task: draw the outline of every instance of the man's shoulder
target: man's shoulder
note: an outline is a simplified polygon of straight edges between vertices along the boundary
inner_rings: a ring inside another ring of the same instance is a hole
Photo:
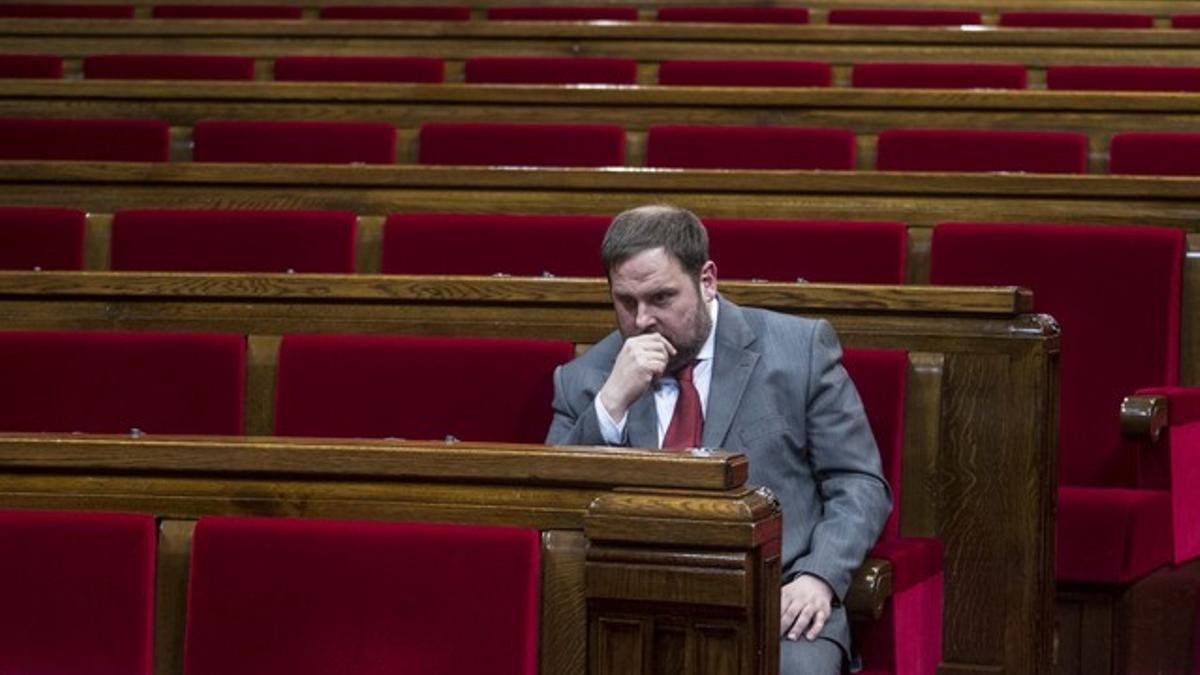
[[[826,320],[791,315],[767,309],[737,305],[733,303],[728,303],[753,332],[759,336],[767,336],[786,333],[808,335],[812,335],[822,324],[827,324]]]

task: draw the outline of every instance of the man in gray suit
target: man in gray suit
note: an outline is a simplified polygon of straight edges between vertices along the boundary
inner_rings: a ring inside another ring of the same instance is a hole
[[[546,442],[554,444],[681,448],[698,445],[744,452],[750,460],[750,482],[770,488],[781,500],[783,512],[781,615],[781,674],[839,674],[849,652],[849,624],[842,604],[853,573],[880,532],[891,507],[890,491],[882,475],[879,454],[858,396],[841,363],[841,348],[829,323],[738,306],[717,296],[716,264],[709,259],[707,232],[692,212],[673,207],[657,205],[636,208],[617,215],[606,234],[601,254],[608,276],[619,329],[555,373],[554,418]]]

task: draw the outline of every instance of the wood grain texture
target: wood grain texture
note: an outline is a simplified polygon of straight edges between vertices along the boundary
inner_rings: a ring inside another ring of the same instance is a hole
[[[587,666],[587,628],[585,590],[585,559],[587,540],[580,532],[565,530],[543,531],[542,542],[541,630],[539,672],[567,675],[585,675]]]

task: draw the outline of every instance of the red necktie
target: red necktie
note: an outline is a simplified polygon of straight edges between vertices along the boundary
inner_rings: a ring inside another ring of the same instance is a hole
[[[681,450],[700,446],[702,433],[703,415],[700,399],[693,382],[693,370],[696,362],[693,361],[677,372],[676,377],[679,387],[679,392],[672,418],[665,435],[662,445],[664,449]]]

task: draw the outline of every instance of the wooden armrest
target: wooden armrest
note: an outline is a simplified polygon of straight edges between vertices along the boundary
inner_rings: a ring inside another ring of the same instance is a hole
[[[1130,440],[1157,442],[1163,430],[1168,424],[1168,397],[1161,395],[1131,395],[1123,399],[1120,411],[1120,422],[1122,436]]]
[[[882,616],[886,601],[892,596],[892,584],[893,574],[891,561],[869,557],[855,572],[845,599],[846,608],[852,620],[879,620]]]

